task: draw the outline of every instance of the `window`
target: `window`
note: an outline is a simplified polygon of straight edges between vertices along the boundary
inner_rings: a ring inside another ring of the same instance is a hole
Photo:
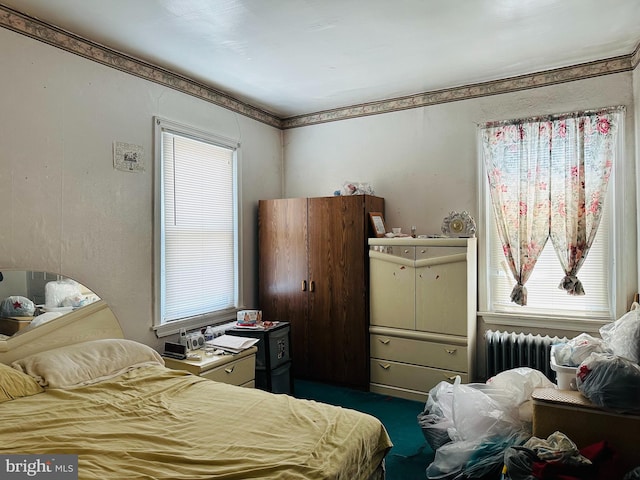
[[[610,320],[616,318],[620,312],[618,266],[615,260],[620,249],[616,233],[619,212],[615,208],[622,191],[620,180],[623,176],[624,163],[620,154],[621,149],[622,121],[624,115],[617,113],[615,118],[619,123],[619,137],[613,154],[614,160],[599,228],[587,257],[578,274],[586,294],[582,296],[569,295],[558,287],[565,274],[550,239],[546,243],[525,286],[527,291],[526,305],[521,306],[511,301],[511,293],[516,282],[506,262],[487,183],[487,173],[485,163],[481,156],[481,209],[483,213],[482,228],[484,256],[481,260],[480,297],[480,309],[485,313],[545,317],[570,317],[587,319]],[[501,153],[500,163],[509,171],[525,171],[516,152],[507,146]],[[551,141],[550,165],[563,165],[565,155],[573,156],[569,150],[574,147],[570,142],[561,144],[561,148],[556,148]],[[520,143],[526,146],[519,151],[534,151],[535,140],[525,144],[521,138]],[[584,148],[586,161],[591,161],[590,145],[586,143],[579,147]],[[534,180],[529,180],[529,187],[520,185],[513,188],[533,190],[530,186]],[[486,142],[488,137],[480,132],[480,142]],[[479,150],[487,153],[486,145],[482,143]]]
[[[155,295],[155,324],[159,335],[177,332],[180,327],[192,328],[232,318],[240,303],[239,255],[238,162],[239,150],[237,144],[232,141],[155,117],[156,174],[155,225]]]

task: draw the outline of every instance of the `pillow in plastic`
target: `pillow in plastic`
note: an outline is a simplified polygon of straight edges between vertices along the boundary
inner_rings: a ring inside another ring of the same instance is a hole
[[[157,364],[164,365],[164,361],[158,352],[146,345],[131,340],[119,339],[103,339],[79,343],[34,354],[11,363],[13,367],[31,376],[43,387],[56,388],[68,388],[90,384],[116,376],[134,368],[150,364]]]
[[[35,395],[44,391],[42,387],[31,377],[7,365],[0,363],[0,403],[27,396]]]

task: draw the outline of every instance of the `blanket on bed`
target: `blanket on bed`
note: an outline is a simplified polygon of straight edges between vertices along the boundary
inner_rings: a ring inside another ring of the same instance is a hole
[[[374,471],[392,445],[385,429],[377,419],[363,413],[310,401],[219,383],[156,365],[138,368],[96,384],[69,389],[48,389],[42,393],[0,404],[0,453],[39,453],[77,454],[79,458],[79,478],[104,480],[129,478],[180,479],[320,479],[352,480],[365,479]]]

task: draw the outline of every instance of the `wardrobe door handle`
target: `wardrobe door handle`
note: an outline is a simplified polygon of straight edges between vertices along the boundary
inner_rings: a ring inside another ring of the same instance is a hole
[[[309,285],[309,290],[310,292],[314,292],[315,290],[315,282],[313,281],[311,281]]]
[[[301,291],[303,291],[303,292],[307,290],[307,284],[306,280],[303,280],[301,283]]]

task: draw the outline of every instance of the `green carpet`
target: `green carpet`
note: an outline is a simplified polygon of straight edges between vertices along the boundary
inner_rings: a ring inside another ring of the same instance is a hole
[[[424,403],[411,401],[374,393],[355,390],[320,383],[301,380],[294,380],[294,396],[298,398],[309,399],[356,410],[375,416],[383,423],[394,445],[386,458],[386,480],[417,480],[426,479],[425,469],[433,460],[434,453],[427,444],[417,421],[417,415],[423,411]]]

